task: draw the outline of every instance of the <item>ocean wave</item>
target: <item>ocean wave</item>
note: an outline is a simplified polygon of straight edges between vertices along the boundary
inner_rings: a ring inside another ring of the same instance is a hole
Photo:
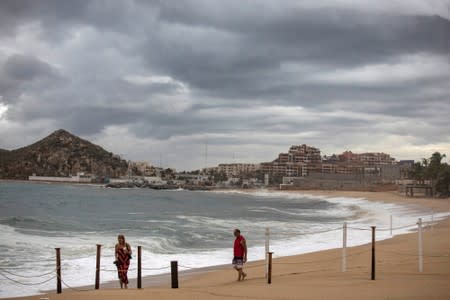
[[[282,199],[285,201],[296,203],[312,203],[318,201],[326,201],[327,197],[323,196],[307,194],[308,193],[291,193],[280,191],[262,189],[257,191],[253,190],[248,191],[242,190],[225,190],[213,191],[214,193],[223,194],[228,194],[243,195],[254,198],[259,201],[264,201],[268,199],[272,199],[277,198]]]
[[[273,207],[264,206],[252,207],[249,208],[250,211],[261,213],[276,213],[284,215],[303,217],[312,218],[322,217],[337,218],[353,218],[360,209],[358,205],[350,205],[346,206],[342,205],[337,207],[333,210],[327,209],[291,209],[293,208],[285,209],[281,209]]]
[[[73,231],[80,232],[88,232],[92,230],[91,226],[79,222],[75,222],[67,218],[63,218],[59,219],[48,217],[45,218],[33,216],[12,216],[0,218],[0,224],[10,226],[18,231],[23,233],[47,235],[49,236],[70,235]]]
[[[41,219],[37,217],[27,216],[12,216],[0,219],[0,224],[6,225],[10,226],[14,228],[22,228],[50,230],[57,228],[57,223],[49,218]]]

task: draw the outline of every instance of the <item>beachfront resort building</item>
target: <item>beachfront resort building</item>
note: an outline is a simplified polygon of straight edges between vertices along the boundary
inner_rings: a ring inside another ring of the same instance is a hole
[[[321,156],[321,149],[304,144],[299,145],[292,145],[289,149],[287,153],[279,153],[276,159],[270,162],[263,162],[259,164],[245,164],[241,163],[225,164],[220,164],[216,167],[205,169],[205,173],[218,173],[225,174],[227,178],[233,178],[237,177],[244,179],[253,177],[265,182],[266,185],[282,183],[287,184],[300,184],[311,188],[316,187],[322,187],[343,188],[348,187],[355,188],[361,185],[365,186],[369,183],[391,183],[401,177],[401,172],[399,164],[389,154],[376,152],[354,153],[350,151],[346,151],[339,155],[334,154],[330,156]]]
[[[357,154],[350,151],[346,151],[338,156],[340,162],[353,162],[362,165],[366,166],[385,165],[391,165],[396,163],[395,159],[388,154],[384,153],[379,153],[373,152]]]
[[[350,151],[346,151],[339,155],[325,156],[321,157],[321,151],[317,148],[303,144],[290,146],[288,153],[280,153],[274,161],[261,163],[261,173],[268,174],[271,183],[277,183],[291,184],[295,182],[308,183],[308,188],[317,187],[318,183],[323,184],[319,187],[331,186],[336,187],[336,182],[344,180],[348,181],[347,186],[354,186],[371,182],[383,183],[392,182],[400,178],[401,174],[400,168],[395,160],[389,154],[376,152],[358,153],[354,153]]]
[[[280,153],[275,161],[261,163],[261,171],[266,174],[277,177],[282,176],[292,177],[307,176],[309,172],[319,169],[322,161],[320,149],[304,144],[302,145],[292,145],[287,153]]]
[[[145,161],[139,161],[135,162],[130,162],[130,166],[132,169],[137,171],[138,175],[142,176],[153,177],[161,177],[164,170],[163,168],[157,167],[156,167]],[[171,172],[175,173],[176,171],[175,169],[171,169]],[[136,175],[137,174],[133,174],[129,176]]]
[[[225,173],[228,178],[241,175],[241,174],[252,173],[258,171],[260,168],[260,164],[240,163],[232,163],[230,164],[219,164],[217,168],[215,168],[217,172],[221,173]]]

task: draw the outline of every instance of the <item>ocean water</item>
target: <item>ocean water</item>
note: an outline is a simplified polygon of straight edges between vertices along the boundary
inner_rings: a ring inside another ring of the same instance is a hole
[[[114,248],[118,234],[124,234],[134,253],[128,277],[136,277],[136,263],[137,245],[142,246],[143,275],[153,275],[169,272],[170,261],[177,260],[182,270],[230,263],[232,258],[233,228],[240,228],[248,243],[248,259],[252,261],[264,258],[265,228],[270,230],[270,247],[276,257],[342,247],[342,224],[347,221],[349,227],[362,228],[389,228],[392,214],[395,227],[407,227],[394,231],[395,235],[416,229],[417,218],[422,217],[426,221],[430,221],[432,212],[416,207],[370,202],[363,199],[345,198],[329,198],[299,194],[263,191],[249,193],[233,191],[225,192],[175,191],[160,191],[145,189],[110,189],[99,186],[0,182],[0,293],[0,297],[8,297],[39,294],[43,291],[55,289],[55,248],[61,248],[62,276],[64,283],[72,287],[93,286],[95,279],[95,266],[96,244],[102,244],[101,271],[101,282],[116,280],[117,276],[114,265]],[[347,245],[351,246],[369,243],[371,239],[370,232],[349,229]],[[391,237],[389,230],[376,232],[378,240]],[[434,221],[446,214],[433,214]]]

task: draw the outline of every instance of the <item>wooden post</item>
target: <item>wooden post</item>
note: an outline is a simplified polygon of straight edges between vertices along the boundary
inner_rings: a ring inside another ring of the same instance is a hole
[[[99,289],[100,277],[100,263],[101,249],[101,245],[99,244],[97,244],[96,261],[95,285],[95,289]]]
[[[376,227],[375,226],[371,226],[372,230],[372,251],[371,268],[371,280],[375,280],[375,231]]]
[[[422,238],[422,220],[420,217],[418,220],[418,250],[419,260],[419,264],[418,269],[419,267],[419,272],[423,272],[423,257]]]
[[[171,287],[174,288],[178,288],[178,265],[177,261],[171,261]]]
[[[272,256],[273,252],[268,252],[268,262],[269,260],[268,269],[268,284],[271,284],[272,267]]]
[[[142,288],[141,265],[141,246],[138,246],[138,260],[137,265],[138,263],[137,278],[137,288],[140,289]]]
[[[266,279],[268,275],[268,252],[270,251],[269,248],[269,234],[270,236],[269,228],[266,228],[265,233],[265,258],[266,266],[265,271],[265,275]]]
[[[347,237],[347,222],[344,222],[343,227],[343,243],[342,260],[342,272],[345,272],[346,270],[346,255]]]
[[[62,293],[61,276],[61,261],[60,252],[60,248],[55,248],[56,252],[56,262],[57,280],[57,294],[61,294]]]

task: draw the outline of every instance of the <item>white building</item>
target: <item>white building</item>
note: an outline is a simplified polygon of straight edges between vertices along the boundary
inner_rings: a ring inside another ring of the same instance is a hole
[[[78,172],[76,176],[61,177],[45,176],[37,176],[34,174],[31,176],[29,176],[28,180],[33,181],[54,182],[63,182],[84,183],[90,183],[92,182],[92,178],[90,175],[86,175],[82,172]]]
[[[251,173],[256,171],[260,169],[260,164],[253,164],[237,163],[234,163],[230,164],[219,164],[216,170],[220,173],[225,173],[227,177],[239,176],[240,174],[247,173]]]

